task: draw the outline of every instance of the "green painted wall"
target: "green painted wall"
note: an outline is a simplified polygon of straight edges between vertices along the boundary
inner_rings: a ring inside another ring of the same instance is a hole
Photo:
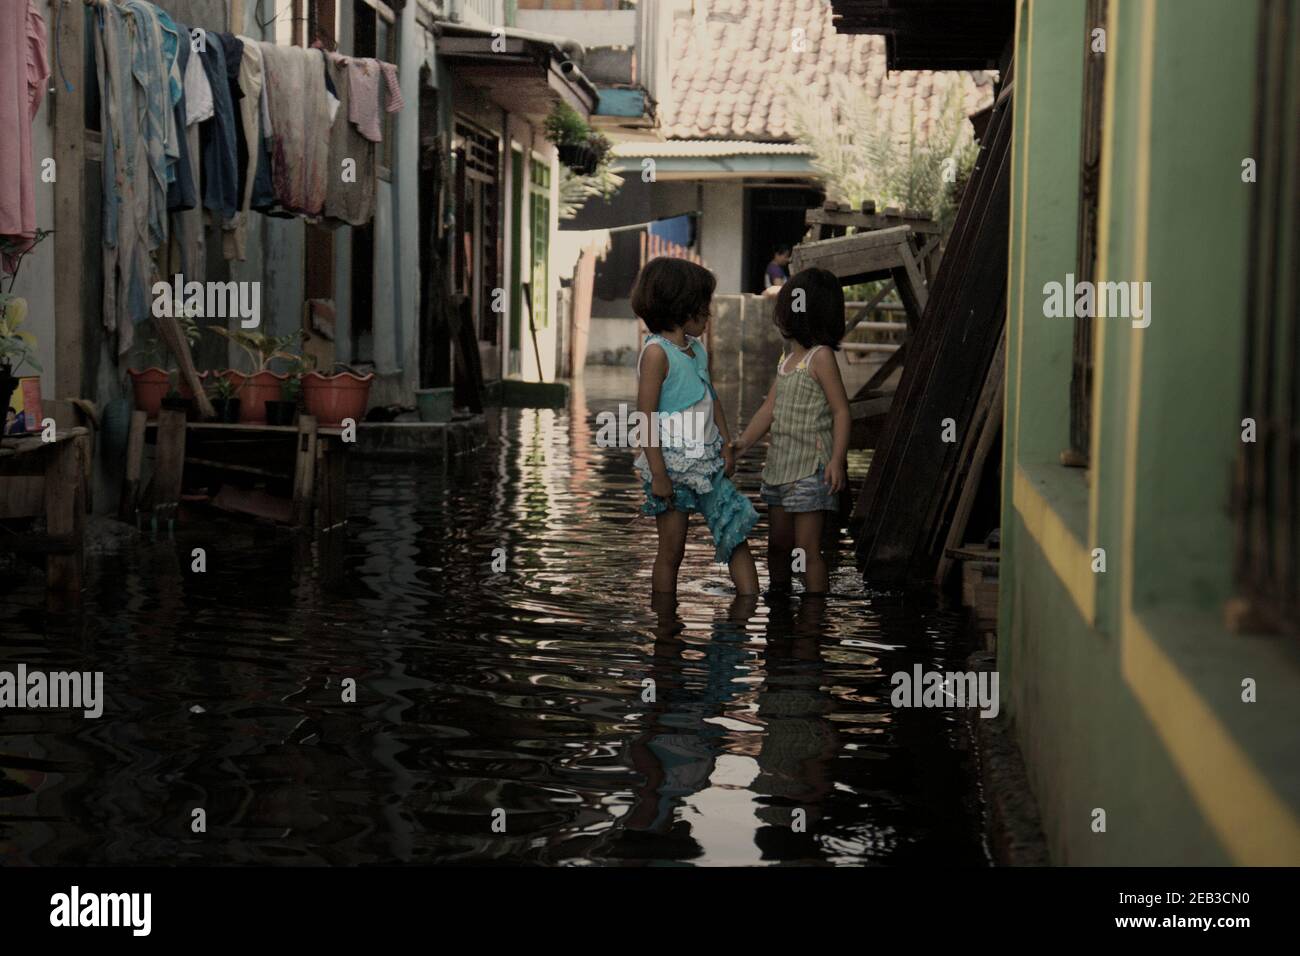
[[[1136,330],[1126,318],[1104,318],[1096,355],[1100,403],[1090,470],[1061,467],[1057,456],[1068,446],[1072,319],[1043,316],[1043,285],[1075,271],[1083,63],[1087,42],[1083,3],[1021,0],[1018,18],[1012,191],[1002,576],[999,653],[1005,711],[1014,722],[1055,862],[1091,864],[1300,863],[1300,648],[1286,638],[1229,634],[1223,626],[1223,602],[1230,596],[1233,536],[1229,481],[1238,446],[1249,191],[1239,174],[1252,142],[1257,4],[1212,0],[1112,0],[1107,50],[1109,166],[1104,165],[1099,279],[1151,281],[1152,325]],[[1242,677],[1259,680],[1259,702],[1241,702]],[[1089,564],[1095,547],[1106,551],[1106,572],[1093,575]],[[1106,833],[1091,830],[1093,808],[1106,810]],[[1126,512],[1132,515],[1132,550],[1126,544]]]

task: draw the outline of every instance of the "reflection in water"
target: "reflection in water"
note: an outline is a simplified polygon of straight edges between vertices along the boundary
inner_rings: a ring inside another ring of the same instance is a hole
[[[350,476],[348,537],[313,542],[240,524],[191,524],[174,538],[143,539],[119,555],[92,560],[92,588],[79,616],[47,615],[39,576],[28,576],[0,602],[0,659],[5,667],[105,670],[106,716],[94,722],[69,714],[4,711],[0,722],[0,863],[228,863],[521,862],[551,864],[983,863],[977,807],[967,796],[959,720],[950,712],[890,709],[888,674],[911,666],[946,667],[957,657],[958,617],[899,596],[868,592],[853,567],[833,567],[829,599],[737,600],[702,527],[692,527],[677,599],[649,600],[654,527],[637,516],[638,488],[627,451],[596,448],[594,417],[633,391],[628,373],[593,370],[567,410],[510,410],[491,422],[496,437],[482,452],[447,466],[355,462]],[[737,484],[756,501],[760,456],[753,455]],[[207,548],[208,573],[190,572],[191,548]],[[206,810],[208,833],[191,833],[191,812]],[[343,702],[342,683],[356,681],[357,703]]]

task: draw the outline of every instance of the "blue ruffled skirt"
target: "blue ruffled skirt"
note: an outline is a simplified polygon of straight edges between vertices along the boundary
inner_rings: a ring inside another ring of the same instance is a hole
[[[681,480],[669,470],[674,486],[672,509],[692,514],[697,513],[703,515],[715,544],[715,560],[720,563],[728,563],[734,549],[748,537],[757,523],[758,515],[752,504],[725,475],[720,462],[718,470],[703,482]],[[668,502],[653,495],[651,482],[643,480],[645,500],[641,507],[642,514],[653,516],[669,510]],[[699,490],[701,484],[708,484],[707,490]]]

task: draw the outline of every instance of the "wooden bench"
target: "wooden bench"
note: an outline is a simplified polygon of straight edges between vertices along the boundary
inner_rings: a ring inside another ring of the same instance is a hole
[[[45,534],[10,534],[0,531],[0,551],[43,554],[46,558],[47,589],[52,593],[65,596],[78,594],[81,588],[84,559],[84,531],[90,451],[90,431],[84,427],[57,428],[54,441],[45,441],[40,435],[0,438],[0,519],[46,517]]]

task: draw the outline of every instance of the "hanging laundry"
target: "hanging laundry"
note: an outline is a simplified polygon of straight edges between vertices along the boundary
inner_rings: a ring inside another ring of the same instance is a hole
[[[326,197],[328,156],[331,124],[324,55],[321,50],[279,46],[264,42],[260,44],[263,54],[264,79],[271,119],[271,172],[277,201],[285,210],[312,217],[320,215]]]
[[[177,181],[169,191],[169,208],[171,212],[170,240],[161,272],[165,276],[184,275],[187,281],[205,282],[206,268],[205,216],[201,203],[202,157],[200,138],[200,117],[211,118],[214,112],[211,89],[199,53],[192,51],[192,37],[205,35],[178,24],[183,39],[177,60],[183,80],[182,100],[176,106],[183,157],[177,168]]]
[[[392,113],[400,111],[404,105],[395,65],[369,58],[348,58],[351,87],[349,118],[358,128],[364,137],[373,142],[382,142],[380,77],[383,78],[388,94],[387,112]]]
[[[179,160],[174,167],[174,177],[168,188],[167,199],[167,210],[172,213],[193,209],[198,203],[197,181],[191,164],[189,128],[187,120],[188,106],[188,85],[185,81],[192,63],[202,72],[202,68],[192,56],[188,30],[183,24],[176,24],[181,40],[177,53],[177,70],[181,78],[181,93],[174,106],[174,118],[179,148]]]
[[[224,46],[219,35],[205,30],[205,49],[199,53],[212,93],[214,108],[213,117],[200,125],[200,139],[202,146],[203,196],[204,206],[219,217],[221,226],[232,220],[238,211],[241,199],[238,184],[238,158],[235,108],[231,97],[229,71]]]
[[[252,203],[263,142],[261,123],[263,91],[263,72],[262,51],[256,40],[241,36],[242,50],[239,77],[240,98],[239,107],[241,128],[239,164],[239,181],[241,185],[240,208],[231,229],[223,234],[223,254],[227,260],[235,259],[242,261],[246,259],[246,242],[249,213]]]
[[[182,93],[181,77],[175,64],[180,40],[179,32],[166,13],[144,0],[126,0],[123,6],[134,18],[132,53],[132,75],[139,88],[137,107],[142,111],[143,127],[141,134],[145,142],[152,179],[147,190],[148,202],[149,250],[155,250],[167,240],[167,187],[175,177],[174,167],[180,155],[174,108]]]
[[[17,266],[13,257],[31,248],[37,229],[34,194],[36,174],[32,153],[32,123],[40,106],[48,73],[45,23],[33,0],[11,0],[0,5],[0,243],[5,251],[0,257],[0,265],[7,274]]]
[[[149,179],[151,175],[147,143],[142,133],[145,114],[142,93],[133,75],[132,31],[131,16],[125,8],[112,3],[94,7],[94,47],[101,108],[102,154],[103,324],[108,332],[117,334],[119,354],[128,351],[133,339],[133,318],[147,315],[152,265],[149,254]]]
[[[329,70],[338,93],[340,117],[333,123],[331,130],[328,166],[329,174],[327,193],[323,211],[328,220],[353,225],[363,225],[372,218],[376,185],[376,144],[365,138],[350,120],[351,81],[347,57],[328,55]],[[354,164],[345,178],[344,162],[349,160]]]
[[[196,55],[189,58],[184,75],[184,88],[187,107],[186,119],[187,125],[198,123],[213,117],[215,109],[212,91],[202,60]]]

